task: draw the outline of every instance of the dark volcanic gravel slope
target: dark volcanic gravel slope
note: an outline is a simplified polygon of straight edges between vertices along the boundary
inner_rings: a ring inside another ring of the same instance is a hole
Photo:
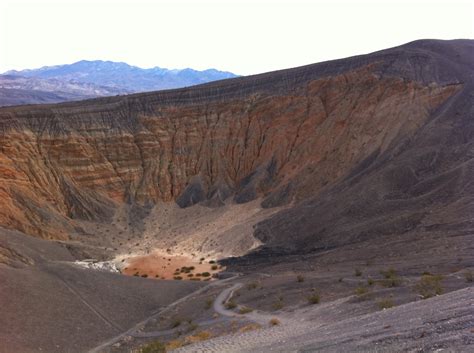
[[[5,353],[19,352],[24,353],[41,351],[51,353],[77,352],[82,353],[108,339],[128,330],[132,326],[158,310],[202,286],[196,282],[163,281],[124,276],[112,273],[83,269],[71,264],[73,258],[62,245],[34,238],[15,232],[0,230],[0,305],[1,309],[0,322],[0,352]]]
[[[429,233],[470,234],[474,232],[472,217],[474,213],[474,67],[474,47],[470,41],[452,42],[453,47],[444,47],[440,42],[429,42],[407,45],[421,49],[424,54],[417,56],[415,61],[426,61],[426,67],[413,66],[407,61],[399,61],[390,68],[398,67],[400,71],[428,81],[446,80],[460,83],[462,88],[437,109],[431,112],[428,120],[411,136],[400,136],[384,149],[378,149],[351,170],[348,174],[316,196],[312,197],[290,209],[281,212],[257,226],[255,235],[269,247],[289,250],[306,251],[329,249],[342,244],[358,242],[382,235],[398,235],[410,232]],[[438,59],[443,54],[444,60]]]

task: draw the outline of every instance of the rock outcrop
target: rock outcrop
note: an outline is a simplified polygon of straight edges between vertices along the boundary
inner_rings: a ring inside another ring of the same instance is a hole
[[[182,208],[201,202],[214,208],[231,196],[238,204],[263,197],[263,206],[270,207],[294,202],[298,207],[274,216],[274,220],[257,228],[257,235],[265,242],[282,243],[271,234],[292,239],[288,218],[312,228],[320,214],[302,210],[311,202],[326,210],[325,199],[331,207],[346,209],[335,196],[346,191],[337,189],[341,183],[352,185],[374,166],[383,163],[386,169],[371,180],[390,189],[391,194],[371,195],[377,199],[399,198],[408,193],[417,196],[429,183],[426,169],[449,174],[452,166],[444,163],[442,145],[451,143],[450,134],[456,134],[457,145],[470,146],[470,132],[461,125],[470,124],[466,110],[445,110],[453,99],[472,99],[472,57],[474,45],[471,41],[421,41],[373,54],[248,77],[227,80],[184,89],[106,98],[54,105],[26,106],[0,109],[0,225],[44,238],[65,239],[72,233],[81,231],[75,220],[107,221],[121,203],[137,204],[146,207],[161,201],[176,201]],[[441,112],[450,116],[441,122],[433,121]],[[357,208],[374,206],[367,195],[366,204],[357,204]],[[324,221],[333,222],[338,212],[332,212]],[[360,193],[376,192],[361,186]],[[304,228],[304,239],[314,236]],[[400,159],[408,154],[410,161]],[[459,175],[466,177],[467,168]]]

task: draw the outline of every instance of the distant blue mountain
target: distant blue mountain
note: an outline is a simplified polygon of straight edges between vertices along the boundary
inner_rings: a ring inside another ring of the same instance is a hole
[[[233,73],[211,69],[200,71],[187,68],[182,70],[172,70],[164,68],[156,67],[149,69],[144,69],[121,62],[103,61],[99,60],[93,61],[82,60],[73,64],[43,67],[38,69],[17,71],[8,71],[6,74],[47,79],[52,79],[84,83],[88,83],[100,86],[111,87],[129,92],[136,92],[176,88],[194,85],[212,81],[236,77]]]
[[[144,69],[121,62],[103,61],[99,60],[93,61],[84,60],[71,64],[45,67],[18,71],[12,70],[0,76],[0,106],[36,103],[54,103],[63,101],[84,99],[94,97],[185,87],[228,78],[237,77],[232,73],[211,69],[200,71],[191,69],[173,70],[157,67],[149,69]]]

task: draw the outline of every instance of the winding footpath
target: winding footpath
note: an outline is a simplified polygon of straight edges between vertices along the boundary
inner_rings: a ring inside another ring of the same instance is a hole
[[[194,296],[199,294],[207,290],[212,287],[225,285],[228,282],[240,276],[237,272],[234,276],[219,281],[215,281],[187,295],[172,303],[138,323],[131,328],[91,349],[87,353],[99,353],[108,347],[116,343],[129,336],[138,338],[143,337],[159,337],[174,333],[175,329],[165,330],[150,332],[141,332],[141,329],[150,321],[165,313]],[[223,320],[216,319],[198,323],[201,325],[210,325]],[[222,292],[225,292],[227,289]]]

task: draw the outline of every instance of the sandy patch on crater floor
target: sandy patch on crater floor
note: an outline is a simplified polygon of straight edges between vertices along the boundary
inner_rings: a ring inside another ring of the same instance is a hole
[[[215,260],[203,257],[198,259],[191,256],[183,255],[172,255],[155,249],[151,254],[132,257],[125,259],[121,266],[121,272],[126,275],[162,279],[188,280],[205,281],[212,279],[212,275],[223,270],[223,267],[216,263]]]

